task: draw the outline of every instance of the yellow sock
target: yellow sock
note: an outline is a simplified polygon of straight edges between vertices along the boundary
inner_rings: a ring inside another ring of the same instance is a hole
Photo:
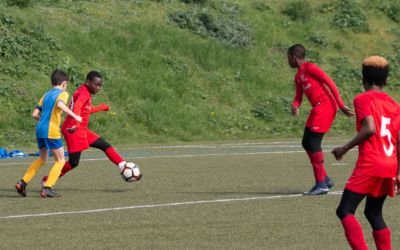
[[[47,180],[45,184],[46,187],[50,187],[51,188],[54,186],[58,179],[60,175],[62,169],[65,163],[65,161],[56,161],[51,169]]]
[[[38,159],[31,163],[30,167],[28,169],[22,179],[25,183],[29,183],[31,179],[35,176],[36,172],[43,166],[45,162],[39,157]]]

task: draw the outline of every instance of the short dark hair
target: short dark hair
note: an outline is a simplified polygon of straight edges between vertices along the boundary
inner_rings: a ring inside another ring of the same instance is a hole
[[[51,78],[51,82],[53,86],[57,86],[61,85],[64,81],[68,81],[69,80],[68,75],[64,72],[60,70],[56,70],[52,73]]]
[[[97,71],[91,71],[87,74],[86,79],[86,80],[90,80],[91,81],[95,79],[93,78],[101,78],[102,80],[102,75]]]
[[[290,47],[289,46],[288,53],[290,55],[294,55],[298,58],[300,59],[304,59],[306,55],[306,51],[305,47],[301,44],[295,44]]]
[[[362,73],[364,82],[370,85],[384,86],[386,83],[387,78],[389,73],[389,65],[388,61],[384,58],[380,56],[371,56],[363,60],[362,65]]]

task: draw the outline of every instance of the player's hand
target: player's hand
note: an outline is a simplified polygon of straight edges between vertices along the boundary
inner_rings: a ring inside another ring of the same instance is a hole
[[[292,106],[291,113],[292,111],[292,115],[297,117],[299,114],[299,108],[297,107]]]
[[[342,111],[346,116],[350,117],[354,115],[354,111],[348,107],[346,106],[345,106],[341,109]]]
[[[395,187],[396,195],[400,195],[400,175],[398,175],[395,179]]]
[[[77,116],[73,118],[75,119],[75,120],[80,123],[82,122],[82,117],[81,116]]]
[[[74,125],[70,128],[65,129],[70,133],[74,133],[77,129],[77,127],[78,126]]]
[[[100,104],[100,106],[101,110],[105,111],[109,111],[110,109],[110,108],[107,104],[104,103]]]
[[[336,147],[338,148],[334,148],[331,152],[334,156],[336,160],[341,160],[343,157],[347,152],[346,148],[344,147]]]

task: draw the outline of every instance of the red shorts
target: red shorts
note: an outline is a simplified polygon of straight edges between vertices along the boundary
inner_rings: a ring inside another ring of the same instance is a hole
[[[374,197],[380,197],[386,195],[393,197],[394,195],[394,186],[395,182],[394,182],[393,178],[384,178],[380,177],[368,176],[360,174],[356,169],[347,181],[345,188],[353,192],[361,194],[365,194]]]
[[[89,148],[90,146],[89,145],[96,141],[100,136],[88,129],[79,129],[73,133],[70,133],[66,130],[67,126],[63,126],[62,129],[62,133],[66,142],[69,154],[70,153],[80,152]]]
[[[305,127],[309,127],[312,132],[325,133],[329,131],[334,120],[337,112],[337,108],[336,105],[332,105],[332,103],[328,102],[330,103],[321,104],[312,108],[309,115],[308,119],[307,119]]]

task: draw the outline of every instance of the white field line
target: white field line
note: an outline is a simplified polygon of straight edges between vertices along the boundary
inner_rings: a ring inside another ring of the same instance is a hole
[[[198,154],[176,155],[164,155],[144,156],[133,156],[123,157],[126,159],[142,159],[163,158],[185,158],[206,157],[220,156],[249,155],[258,155],[279,154],[287,154],[300,153],[304,153],[304,150],[299,150],[295,151],[287,151],[265,152],[250,152],[244,153],[246,152],[240,153],[241,152],[235,153],[227,153],[205,154]],[[22,162],[21,162],[0,163],[0,166],[19,165],[25,165],[29,163],[30,162],[24,161]],[[104,157],[102,158],[92,158],[82,159],[79,161],[98,161],[109,160],[108,158]],[[323,152],[329,152],[332,150],[323,150]],[[349,151],[354,151],[358,149],[353,149]],[[53,160],[49,160],[48,162],[53,162]]]
[[[107,208],[86,210],[72,211],[58,212],[46,213],[30,214],[14,215],[4,216],[0,216],[0,219],[10,219],[25,218],[40,217],[55,216],[83,214],[87,214],[103,212],[117,211],[126,210],[139,209],[154,208],[171,207],[175,207],[189,205],[193,205],[214,204],[232,202],[250,201],[259,200],[267,200],[274,199],[287,198],[302,197],[302,194],[294,194],[292,195],[287,195],[265,196],[261,196],[242,198],[221,199],[211,200],[204,200],[194,201],[180,202],[159,204],[137,205],[122,207]],[[332,192],[327,195],[341,195],[343,192]]]
[[[287,144],[300,144],[297,146],[293,146],[296,147],[301,147],[300,142],[301,141],[295,141],[297,142],[291,141],[276,141],[274,142],[259,142],[237,143],[215,144],[203,144],[181,145],[159,146],[137,147],[119,147],[116,149],[158,149],[179,148],[210,148],[237,147],[241,147],[246,146],[253,147],[266,145]],[[332,139],[330,140],[324,140],[324,143],[337,142],[342,141],[346,141],[345,139],[339,140],[341,139]]]

